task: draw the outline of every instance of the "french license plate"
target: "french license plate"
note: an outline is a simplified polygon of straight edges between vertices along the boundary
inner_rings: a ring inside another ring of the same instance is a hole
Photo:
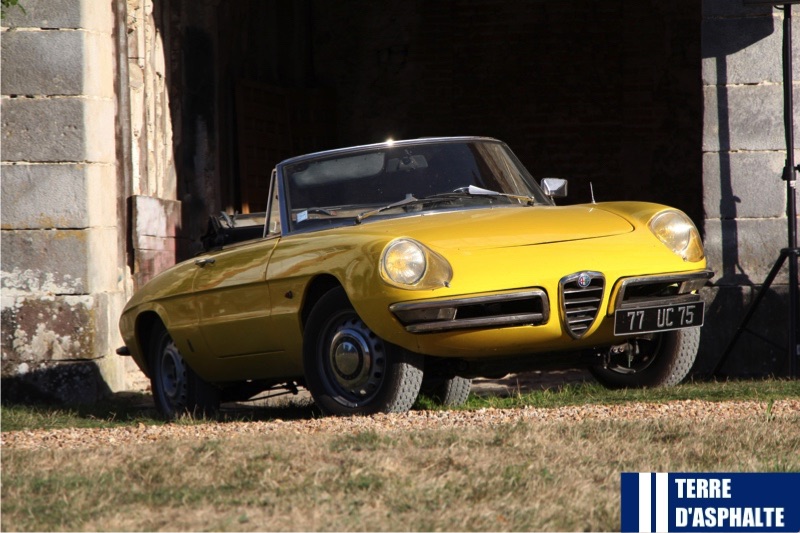
[[[620,309],[615,312],[614,335],[624,335],[665,331],[698,326],[702,326],[704,314],[704,302],[696,302],[694,303],[631,309]]]

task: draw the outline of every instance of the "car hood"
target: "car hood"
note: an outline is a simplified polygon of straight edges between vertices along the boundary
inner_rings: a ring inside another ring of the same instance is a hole
[[[630,222],[621,216],[594,206],[579,205],[575,206],[537,206],[433,212],[429,212],[414,216],[380,220],[360,226],[367,232],[373,232],[397,237],[402,236],[411,237],[435,248],[444,249],[493,249],[580,240],[611,236],[631,232],[634,227]]]

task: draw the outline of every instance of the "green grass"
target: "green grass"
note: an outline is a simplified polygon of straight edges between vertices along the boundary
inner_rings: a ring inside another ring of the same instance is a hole
[[[590,404],[614,405],[630,402],[661,402],[685,400],[701,400],[706,401],[745,400],[770,401],[788,398],[800,398],[800,381],[786,380],[745,380],[739,381],[689,383],[667,388],[610,390],[593,381],[579,384],[568,384],[562,387],[540,391],[522,392],[505,397],[494,395],[481,396],[471,395],[466,404],[458,409],[473,410],[483,408],[518,408],[527,406],[545,408]],[[423,397],[418,403],[418,407],[426,409],[439,409],[443,408]]]
[[[518,408],[527,406],[550,408],[573,405],[592,404],[612,405],[629,402],[662,402],[680,400],[722,401],[727,400],[754,400],[770,402],[779,399],[800,397],[800,381],[784,380],[744,380],[740,381],[690,383],[670,388],[635,390],[608,390],[593,382],[566,385],[553,389],[522,392],[506,397],[494,395],[483,396],[471,395],[466,404],[458,409],[474,410],[484,408]],[[69,428],[104,428],[137,425],[142,422],[148,425],[164,423],[158,417],[149,395],[122,394],[102,403],[87,406],[65,407],[45,405],[3,405],[0,409],[0,430],[5,431]],[[269,420],[279,418],[285,420],[311,418],[321,415],[313,406],[303,402],[279,407],[240,407],[224,409],[220,416],[224,420]],[[444,408],[421,396],[414,408],[436,410]],[[183,419],[181,423],[202,423],[202,420]]]
[[[117,395],[112,399],[94,404],[69,407],[39,404],[30,405],[20,404],[6,404],[0,407],[0,427],[3,432],[10,431],[40,429],[80,428],[104,428],[126,426],[134,426],[141,422],[151,424],[160,422],[157,417],[149,395],[126,395]]]

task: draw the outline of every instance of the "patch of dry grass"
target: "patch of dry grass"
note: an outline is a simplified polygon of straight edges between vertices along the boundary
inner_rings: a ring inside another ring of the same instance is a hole
[[[800,418],[756,416],[719,420],[591,420],[504,424],[488,429],[427,429],[416,431],[369,430],[350,434],[342,433],[241,435],[235,438],[211,440],[169,440],[137,446],[102,447],[83,450],[4,450],[2,460],[2,530],[466,530],[619,530],[619,473],[629,471],[800,471]]]

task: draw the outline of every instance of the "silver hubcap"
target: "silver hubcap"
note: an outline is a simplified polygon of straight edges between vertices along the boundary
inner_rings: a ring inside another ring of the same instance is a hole
[[[169,342],[165,347],[161,357],[160,380],[162,390],[167,401],[174,407],[184,405],[187,393],[186,390],[186,369],[185,364],[174,342]]]
[[[378,392],[384,376],[385,356],[383,344],[359,319],[353,318],[336,327],[328,345],[327,357],[329,380],[338,394],[339,401],[348,404],[354,404],[371,398]]]

